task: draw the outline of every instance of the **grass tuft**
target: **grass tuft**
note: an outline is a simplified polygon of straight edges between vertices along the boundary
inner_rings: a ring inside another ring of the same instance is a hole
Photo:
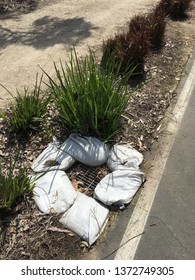
[[[50,98],[50,96],[46,97],[42,92],[41,88],[42,80],[42,76],[39,82],[38,80],[38,76],[37,74],[36,81],[34,88],[32,92],[30,92],[28,88],[24,88],[24,92],[20,93],[17,89],[17,95],[15,96],[10,92],[6,89],[9,93],[12,96],[13,100],[11,104],[11,111],[9,115],[7,116],[4,115],[9,125],[12,132],[28,132],[31,130],[36,130],[43,119],[43,116],[46,111],[46,108],[49,102]]]
[[[59,68],[54,62],[56,77],[56,79],[51,78],[46,72],[44,72],[49,79],[48,85],[57,110],[59,110],[59,116],[63,126],[65,126],[69,133],[76,132],[85,135],[89,135],[98,137],[104,140],[112,139],[120,130],[120,121],[121,115],[126,107],[129,99],[129,94],[127,93],[127,89],[122,83],[120,79],[115,80],[115,76],[112,71],[105,72],[96,64],[94,55],[92,51],[85,57],[80,60],[78,58],[75,50],[71,54],[70,61],[63,66],[62,61]]]
[[[26,192],[31,192],[34,186],[30,181],[29,177],[27,175],[27,170],[23,167],[19,167],[17,171],[15,169],[17,161],[15,158],[15,160],[11,159],[9,163],[6,167],[6,171],[4,173],[3,170],[1,161],[0,163],[0,211],[6,211],[4,212],[11,210],[12,206],[22,197],[23,197]]]

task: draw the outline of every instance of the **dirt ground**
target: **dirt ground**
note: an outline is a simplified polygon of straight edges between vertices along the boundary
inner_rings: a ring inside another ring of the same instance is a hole
[[[66,59],[72,44],[76,46],[78,53],[82,55],[86,53],[88,46],[92,47],[97,53],[101,55],[101,45],[103,40],[117,32],[125,29],[129,20],[132,15],[145,12],[159,1],[121,1],[111,0],[107,1],[99,0],[97,6],[97,1],[61,1],[49,1],[43,0],[31,9],[26,6],[13,12],[14,7],[9,8],[11,12],[1,13],[0,24],[1,28],[0,43],[1,71],[0,82],[9,89],[14,91],[16,87],[21,88],[25,85],[32,85],[35,80],[35,76],[40,66],[51,74],[53,70],[52,64],[53,60]],[[132,99],[125,113],[126,118],[122,121],[123,130],[119,137],[121,141],[129,142],[144,154],[152,149],[152,143],[157,140],[163,132],[161,128],[161,123],[167,108],[177,97],[176,87],[181,77],[183,69],[192,51],[195,41],[195,9],[194,7],[185,21],[170,21],[167,27],[165,43],[161,51],[149,55],[146,62],[146,81],[150,80]],[[0,259],[77,259],[84,258],[85,254],[104,244],[107,232],[111,224],[117,221],[118,214],[123,214],[119,211],[111,213],[109,224],[104,233],[103,237],[98,240],[92,248],[87,248],[85,243],[58,223],[59,217],[54,215],[42,215],[36,208],[31,196],[26,196],[24,200],[8,215],[0,217],[0,232],[1,236]],[[30,139],[13,139],[9,141],[6,129],[0,122],[0,154],[1,160],[11,157],[18,149],[23,150],[23,159],[26,166],[30,167],[32,161],[43,149],[48,143],[48,139],[44,139],[42,134],[35,135]],[[7,93],[0,88],[1,107],[5,108],[7,104]]]
[[[0,84],[2,84],[8,89],[14,93],[16,88],[20,89],[24,86],[30,86],[34,84],[37,71],[40,72],[40,67],[52,74],[53,72],[53,61],[66,60],[69,52],[74,44],[78,53],[82,55],[86,54],[89,46],[99,52],[102,42],[110,36],[122,28],[124,29],[127,21],[134,13],[144,12],[157,2],[157,0],[141,0],[133,1],[125,0],[121,2],[116,0],[111,0],[107,1],[103,0],[96,1],[79,0],[81,1],[73,0],[69,1],[65,0],[56,0],[52,1],[44,0],[37,3],[38,7],[32,11],[30,10],[23,13],[18,11],[9,14],[1,15],[0,26],[1,30],[0,41],[0,51],[1,67]],[[0,88],[1,108],[6,102],[8,96],[6,91]]]

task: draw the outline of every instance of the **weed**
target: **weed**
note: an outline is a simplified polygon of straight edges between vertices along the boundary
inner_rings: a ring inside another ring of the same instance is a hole
[[[50,80],[48,84],[57,109],[59,111],[59,115],[63,125],[68,129],[68,132],[76,132],[85,135],[95,136],[105,140],[112,138],[120,130],[120,118],[129,100],[129,96],[127,93],[127,87],[123,85],[120,79],[116,80],[114,74],[110,71],[105,73],[95,62],[95,58],[92,51],[85,57],[80,60],[78,58],[75,49],[71,54],[70,61],[64,65],[61,63],[59,69],[55,62],[54,64],[57,80],[52,79],[44,70],[44,72]]]

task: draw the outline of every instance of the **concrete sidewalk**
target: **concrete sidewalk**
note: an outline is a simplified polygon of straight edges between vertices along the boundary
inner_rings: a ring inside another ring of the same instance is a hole
[[[128,224],[122,240],[116,253],[115,259],[156,260],[187,260],[195,259],[195,125],[194,121],[195,117],[195,49],[184,71],[183,77],[178,88],[178,100],[172,112],[169,112],[169,122],[159,142],[155,151],[152,151],[155,155],[150,155],[152,167],[147,177],[147,181],[139,197]]]

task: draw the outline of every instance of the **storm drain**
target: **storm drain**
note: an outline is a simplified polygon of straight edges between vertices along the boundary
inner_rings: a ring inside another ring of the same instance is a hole
[[[69,173],[68,175],[71,181],[74,180],[76,180],[81,187],[85,188],[89,188],[94,189],[101,180],[110,172],[107,166],[106,165],[95,167],[91,167],[80,164],[76,164],[78,165],[74,167],[73,168]]]

